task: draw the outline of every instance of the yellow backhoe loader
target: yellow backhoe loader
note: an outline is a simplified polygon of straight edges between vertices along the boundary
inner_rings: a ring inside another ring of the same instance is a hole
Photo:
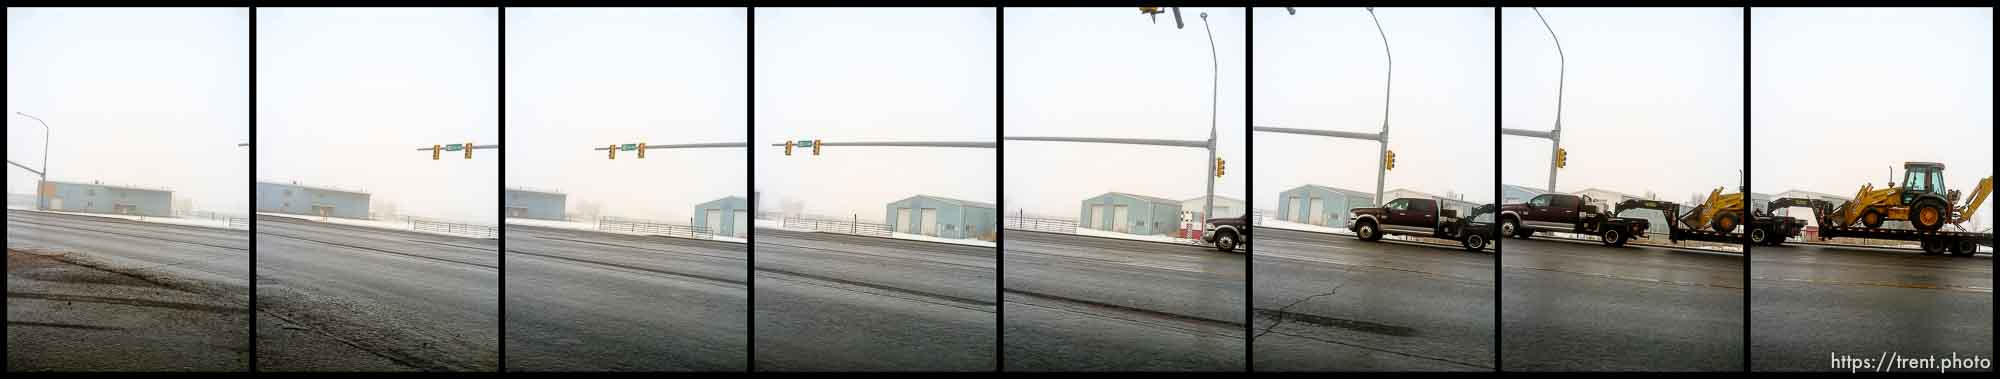
[[[1709,228],[1717,232],[1727,233],[1732,232],[1741,222],[1744,208],[1743,193],[1722,194],[1722,186],[1712,191],[1707,200],[1683,217],[1681,221],[1690,228],[1696,229]]]
[[[1835,209],[1831,218],[1839,226],[1850,226],[1857,222],[1871,229],[1880,228],[1885,221],[1908,221],[1914,229],[1921,231],[1937,231],[1947,224],[1958,224],[1970,220],[1992,191],[1992,177],[1986,177],[1980,181],[1963,204],[1958,204],[1963,194],[1959,190],[1946,190],[1943,175],[1944,167],[1941,163],[1925,162],[1906,162],[1903,186],[1895,186],[1893,182],[1886,188],[1877,189],[1870,184],[1864,184],[1852,200]]]

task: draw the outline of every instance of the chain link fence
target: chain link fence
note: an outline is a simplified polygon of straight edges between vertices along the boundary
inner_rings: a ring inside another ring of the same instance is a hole
[[[456,223],[410,217],[409,220],[412,230],[461,235],[476,238],[498,238],[498,229],[493,226]]]
[[[892,226],[885,224],[866,223],[855,221],[848,221],[813,219],[794,217],[782,219],[783,228],[809,230],[834,233],[882,237],[893,237]]]
[[[708,240],[713,239],[714,235],[713,231],[704,226],[684,225],[637,219],[622,218],[606,216],[598,219],[597,228],[601,231],[644,234],[683,238]]]

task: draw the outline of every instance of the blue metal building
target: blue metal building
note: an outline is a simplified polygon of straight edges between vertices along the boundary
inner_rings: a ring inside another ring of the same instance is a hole
[[[505,191],[506,217],[551,220],[566,220],[566,194],[553,191],[529,189],[525,188],[512,188]]]
[[[713,234],[722,236],[745,237],[750,229],[751,216],[749,212],[748,202],[743,197],[731,196],[698,204],[694,210],[694,225],[707,227]]]
[[[159,217],[171,217],[172,192],[168,190],[87,183],[45,181],[40,183],[40,190],[46,198],[48,210],[72,212],[123,214]]]
[[[1364,192],[1311,184],[1307,184],[1284,191],[1280,193],[1278,212],[1279,219],[1296,223],[1337,228],[1344,228],[1350,209],[1373,206],[1375,202],[1373,194]]]
[[[1110,192],[1082,200],[1078,225],[1083,228],[1141,235],[1170,235],[1179,229],[1182,209],[1181,201],[1169,199],[1118,192]]]
[[[886,204],[886,219],[894,232],[949,238],[993,240],[997,214],[996,207],[992,204],[925,195],[917,195]]]
[[[360,219],[371,219],[370,206],[370,194],[359,191],[302,185],[295,183],[277,183],[258,181],[256,185],[256,211],[266,212]]]

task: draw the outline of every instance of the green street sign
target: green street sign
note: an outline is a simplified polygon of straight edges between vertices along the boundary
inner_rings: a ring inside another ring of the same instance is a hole
[[[813,146],[813,140],[802,140],[797,142],[797,146],[804,148],[809,148]]]
[[[450,145],[445,145],[444,149],[447,151],[459,151],[467,147],[460,144],[448,144]]]
[[[631,144],[627,143],[629,144],[624,144],[619,147],[623,151],[633,151],[637,149],[637,144]]]

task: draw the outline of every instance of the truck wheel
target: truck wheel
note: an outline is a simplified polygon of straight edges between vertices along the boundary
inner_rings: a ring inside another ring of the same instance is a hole
[[[1940,254],[1946,251],[1947,247],[1944,241],[1930,239],[1920,240],[1920,246],[1924,255],[1935,255]]]
[[[1731,213],[1724,213],[1717,219],[1713,226],[1713,230],[1722,233],[1727,233],[1732,231],[1735,229],[1737,222],[1737,216]]]
[[[1216,240],[1215,245],[1218,250],[1224,252],[1233,252],[1237,244],[1237,235],[1233,232],[1222,232],[1216,236]]]
[[[1976,254],[1978,245],[1973,239],[1961,239],[1959,240],[1950,242],[1952,255],[1966,257],[1972,256]]]
[[[1462,243],[1467,250],[1476,252],[1481,250],[1486,243],[1485,237],[1481,234],[1477,233],[1469,233],[1462,239]]]
[[[1381,237],[1379,229],[1375,222],[1371,221],[1362,221],[1356,230],[1358,239],[1365,241],[1378,241]]]
[[[1760,228],[1754,228],[1749,231],[1749,237],[1752,244],[1756,245],[1773,246],[1769,240],[1770,239],[1767,230]]]
[[[1502,221],[1501,227],[1500,236],[1509,236],[1519,238],[1525,238],[1521,235],[1518,221],[1511,219],[1507,219]]]
[[[1862,224],[1868,228],[1873,229],[1880,228],[1884,220],[1884,215],[1880,210],[1874,209],[1865,210],[1861,218]]]
[[[1616,228],[1606,230],[1601,236],[1604,244],[1608,246],[1619,247],[1623,245],[1626,241],[1626,237]]]
[[[1923,231],[1938,231],[1945,222],[1945,208],[1942,202],[1932,199],[1924,199],[1918,201],[1912,209],[1909,217],[1912,225],[1915,229]]]

